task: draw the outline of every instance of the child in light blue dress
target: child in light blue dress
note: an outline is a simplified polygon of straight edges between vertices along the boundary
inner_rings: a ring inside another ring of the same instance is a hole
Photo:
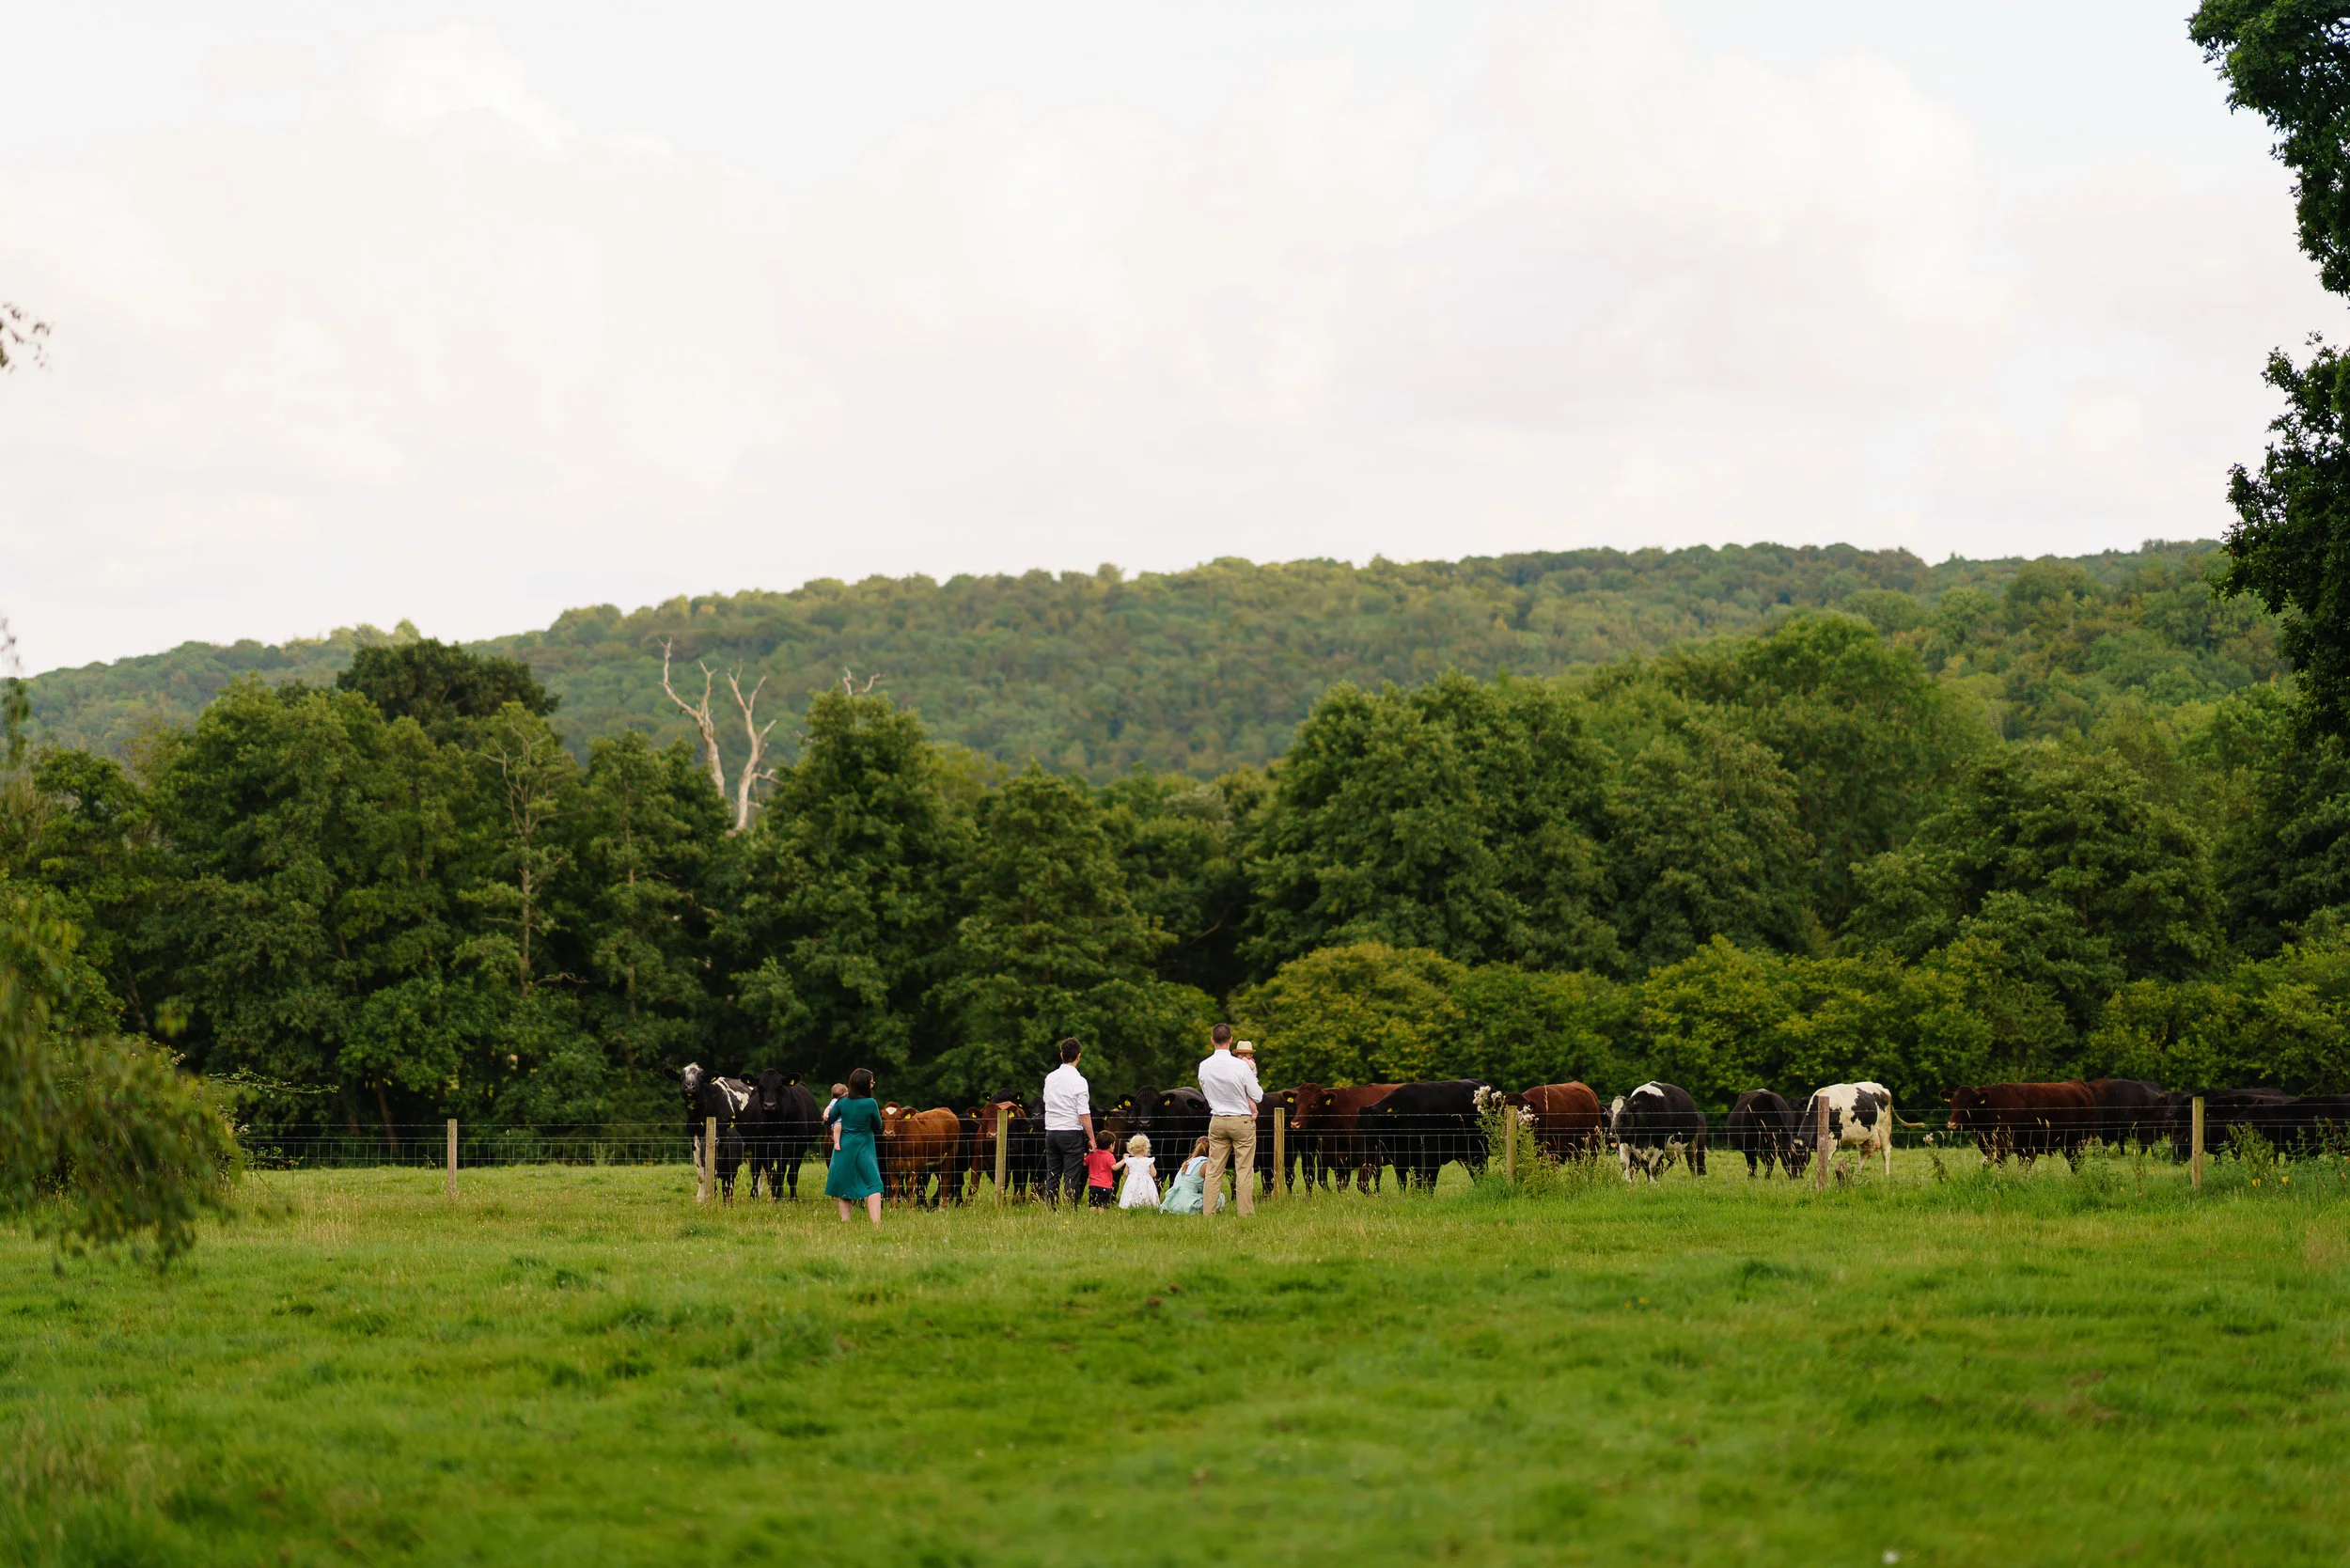
[[[1207,1163],[1208,1138],[1202,1137],[1196,1141],[1193,1154],[1171,1182],[1167,1195],[1160,1206],[1161,1213],[1198,1215],[1204,1211],[1204,1173]]]

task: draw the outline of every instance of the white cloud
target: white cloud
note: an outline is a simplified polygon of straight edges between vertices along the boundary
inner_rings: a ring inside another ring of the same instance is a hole
[[[2104,170],[2053,202],[2001,193],[1978,166],[1971,127],[1885,62],[1853,55],[1790,71],[1697,49],[1635,0],[1592,0],[1495,35],[1471,91],[1366,90],[1342,58],[1283,67],[1199,127],[1117,106],[1041,116],[999,96],[908,126],[841,178],[796,196],[661,144],[575,125],[491,34],[461,27],[381,41],[331,79],[291,55],[220,64],[223,91],[310,91],[296,123],[132,136],[71,164],[0,165],[0,279],[55,323],[51,369],[0,381],[1,536],[11,566],[0,593],[36,666],[139,651],[185,636],[285,635],[362,618],[471,635],[541,622],[566,604],[886,572],[1181,565],[1216,554],[1427,557],[1513,548],[1762,539],[1909,544],[1934,554],[2081,549],[2215,529],[2224,464],[2258,450],[2261,353],[2331,317],[2291,246],[2282,180],[2215,194],[2150,168]]]

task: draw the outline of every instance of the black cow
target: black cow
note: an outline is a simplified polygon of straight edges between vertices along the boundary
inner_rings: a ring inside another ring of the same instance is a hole
[[[1294,1190],[1296,1167],[1299,1161],[1299,1140],[1291,1130],[1296,1121],[1298,1089],[1292,1088],[1266,1091],[1258,1107],[1255,1167],[1268,1197],[1277,1184],[1274,1147],[1274,1113],[1277,1110],[1284,1113],[1283,1151],[1288,1169],[1280,1172],[1278,1178],[1285,1190]]]
[[[1625,1180],[1630,1183],[1637,1163],[1651,1183],[1655,1183],[1676,1155],[1685,1156],[1694,1176],[1704,1176],[1707,1137],[1705,1120],[1687,1092],[1678,1086],[1651,1081],[1616,1099],[1610,1106],[1609,1135],[1617,1146]]]
[[[2231,1127],[2241,1124],[2270,1137],[2294,1097],[2265,1087],[2208,1090],[2201,1096],[2205,1102],[2204,1149],[2208,1152],[2224,1152],[2232,1146]],[[2190,1091],[2165,1094],[2167,1116],[2165,1129],[2171,1142],[2175,1157],[2184,1162],[2192,1156],[2192,1103],[2198,1096]]]
[[[1205,1095],[1196,1088],[1179,1088],[1161,1091],[1146,1084],[1136,1089],[1125,1121],[1130,1131],[1150,1137],[1154,1154],[1181,1161],[1188,1158],[1196,1140],[1207,1135],[1209,1117]]]
[[[2161,1136],[2167,1121],[2166,1093],[2156,1085],[2138,1080],[2102,1078],[2088,1082],[2095,1105],[2097,1135],[2101,1140],[2118,1147],[2135,1138],[2141,1150],[2149,1147]]]
[[[1491,1087],[1479,1079],[1410,1082],[1400,1086],[1361,1112],[1358,1126],[1376,1164],[1393,1164],[1402,1187],[1416,1181],[1433,1190],[1444,1163],[1458,1161],[1474,1175],[1484,1169],[1486,1152],[1476,1095]]]
[[[1783,1097],[1765,1089],[1742,1092],[1731,1107],[1724,1131],[1729,1147],[1745,1155],[1750,1179],[1760,1170],[1766,1179],[1776,1165],[1793,1179],[1802,1168],[1796,1145],[1794,1110]]]
[[[809,1152],[824,1137],[818,1103],[798,1077],[772,1068],[760,1074],[742,1115],[750,1169],[749,1191],[755,1197],[763,1174],[772,1200],[781,1200],[787,1184],[794,1200],[799,1169]]]

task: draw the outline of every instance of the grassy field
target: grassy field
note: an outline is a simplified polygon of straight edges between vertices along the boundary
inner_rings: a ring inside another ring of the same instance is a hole
[[[0,1236],[0,1558],[10,1562],[984,1563],[1797,1562],[2342,1562],[2350,1541],[2350,1172],[2304,1166],[2288,1187],[2223,1164],[2201,1198],[2168,1166],[1934,1178],[1922,1153],[1903,1153],[1892,1178],[1821,1194],[1730,1171],[1637,1191],[1611,1181],[1527,1199],[1454,1179],[1437,1195],[1277,1201],[1252,1221],[976,1209],[841,1226],[827,1203],[697,1211],[683,1168],[523,1168],[465,1173],[453,1207],[435,1174],[387,1171],[254,1176],[245,1213],[164,1278]]]

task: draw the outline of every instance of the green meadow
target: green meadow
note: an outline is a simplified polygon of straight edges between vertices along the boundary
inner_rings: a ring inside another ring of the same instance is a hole
[[[1252,1221],[980,1206],[841,1225],[829,1202],[697,1208],[682,1168],[526,1168],[462,1172],[453,1204],[431,1171],[256,1173],[238,1214],[162,1277],[123,1260],[65,1258],[21,1233],[0,1239],[0,1556],[23,1563],[595,1563],[1015,1564],[1730,1562],[1983,1564],[2050,1561],[2340,1562],[2350,1541],[2350,1169],[2340,1161],[2256,1173],[2221,1160],[2200,1196],[2172,1166],[2109,1157],[2020,1176],[1904,1150],[1892,1174],[1817,1193],[1716,1158],[1711,1178],[1630,1190],[1610,1174],[1528,1197],[1450,1172],[1436,1194],[1275,1200]]]

